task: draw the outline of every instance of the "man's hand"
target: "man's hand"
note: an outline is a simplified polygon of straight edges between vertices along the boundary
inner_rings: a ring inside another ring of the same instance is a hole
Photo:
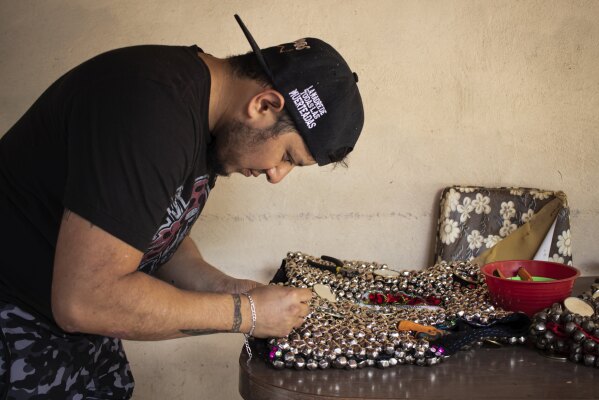
[[[300,327],[304,322],[307,315],[310,311],[307,303],[311,300],[312,292],[310,289],[299,289],[280,286],[271,285],[257,287],[249,292],[255,304],[256,310],[256,327],[253,335],[260,338],[273,337],[283,337],[288,335],[292,329]],[[244,313],[244,318],[247,318],[252,314]]]

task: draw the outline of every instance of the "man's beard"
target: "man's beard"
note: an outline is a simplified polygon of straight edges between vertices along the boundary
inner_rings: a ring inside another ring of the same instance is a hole
[[[230,175],[226,172],[224,164],[220,160],[217,155],[218,147],[216,143],[217,139],[213,137],[208,147],[207,152],[207,162],[208,170],[211,175],[220,176],[227,176]]]
[[[227,166],[240,159],[243,153],[250,151],[268,139],[273,138],[286,131],[291,131],[289,123],[285,118],[276,121],[271,127],[264,129],[257,129],[249,126],[236,119],[231,120],[224,126],[219,129],[212,132],[212,140],[208,147],[208,157],[207,157],[209,172],[214,175],[223,176],[228,176],[231,174],[227,170]]]

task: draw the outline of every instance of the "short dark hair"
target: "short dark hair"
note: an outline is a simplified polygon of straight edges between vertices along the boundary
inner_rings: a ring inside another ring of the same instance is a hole
[[[227,57],[226,59],[230,66],[234,75],[240,78],[251,79],[256,81],[264,87],[272,87],[272,83],[269,77],[259,63],[257,58],[253,51],[244,54]],[[289,131],[291,127],[297,130],[291,117],[287,110],[283,110],[275,127],[271,132],[273,134],[269,137],[275,137],[284,132]],[[334,163],[334,167],[340,166],[347,167],[347,155],[351,152],[352,148],[342,148],[335,152],[329,155],[331,162]]]
[[[227,60],[234,74],[235,75],[240,78],[248,78],[259,82],[263,87],[269,87],[273,85],[270,79],[258,62],[258,60],[254,53],[250,51],[251,52],[239,55],[227,57]]]
[[[348,154],[352,151],[352,149],[347,147],[343,147],[334,152],[329,154],[329,157],[335,168],[339,166],[341,166],[347,168],[348,166],[347,162],[347,158]]]

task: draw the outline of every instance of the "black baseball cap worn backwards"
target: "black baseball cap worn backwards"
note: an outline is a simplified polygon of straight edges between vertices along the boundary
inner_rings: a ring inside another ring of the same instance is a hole
[[[259,63],[271,80],[274,88],[284,96],[286,109],[292,117],[299,132],[317,163],[322,166],[341,159],[353,149],[361,132],[364,122],[364,113],[362,101],[356,84],[358,80],[357,74],[353,73],[345,61],[335,49],[323,41],[315,38],[306,38],[264,49],[260,49],[240,17],[235,15],[236,19],[250,44]]]

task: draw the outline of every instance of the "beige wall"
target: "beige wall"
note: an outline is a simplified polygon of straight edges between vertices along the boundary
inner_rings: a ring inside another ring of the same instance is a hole
[[[563,190],[569,195],[575,263],[586,274],[599,274],[599,253],[597,249],[599,162],[599,1],[323,1],[213,1],[203,0],[155,1],[0,1],[0,132],[4,133],[51,82],[71,67],[103,50],[140,43],[197,44],[218,57],[250,50],[232,15],[238,11],[262,47],[307,36],[320,37],[335,45],[359,74],[367,122],[348,170],[312,167],[293,172],[282,184],[270,185],[262,179],[235,177],[220,180],[193,233],[206,258],[234,275],[267,281],[288,250],[384,262],[403,268],[419,268],[430,263],[437,199],[440,189],[449,184],[516,185]],[[126,343],[138,384],[136,399],[237,399],[237,356],[242,342],[238,336],[222,335],[158,343]]]

